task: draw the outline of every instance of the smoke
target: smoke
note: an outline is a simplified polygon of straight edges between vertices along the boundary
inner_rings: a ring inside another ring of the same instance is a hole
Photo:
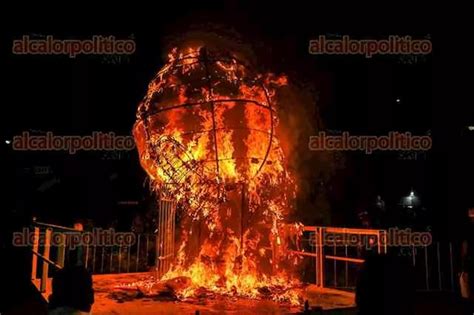
[[[178,48],[178,50],[187,47],[196,47],[205,46],[212,50],[224,50],[232,52],[239,60],[250,66],[255,67],[256,65],[257,58],[250,45],[245,43],[238,33],[230,29],[225,30],[223,27],[213,26],[206,25],[207,30],[198,25],[193,27],[185,32],[166,37],[162,45],[164,47],[164,53],[163,60],[168,59],[166,54],[174,48]]]
[[[303,83],[296,78],[289,77],[289,85],[281,88],[278,97],[278,110],[280,123],[277,129],[277,133],[287,158],[288,164],[288,169],[296,175],[298,187],[297,191],[296,208],[293,219],[308,224],[330,224],[331,210],[327,191],[330,180],[335,174],[338,167],[333,152],[322,151],[316,152],[309,150],[308,143],[310,136],[315,135],[319,131],[324,129],[324,125],[320,116],[317,100],[318,93],[311,85]]]

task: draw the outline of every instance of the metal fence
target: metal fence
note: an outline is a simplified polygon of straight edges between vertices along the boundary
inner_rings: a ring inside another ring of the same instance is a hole
[[[152,234],[135,234],[135,244],[128,246],[115,244],[111,246],[105,245],[97,245],[85,246],[84,265],[94,274],[130,273],[131,272],[142,272],[147,271],[155,265],[156,255],[156,244],[159,244],[158,235]]]
[[[298,271],[303,281],[316,284],[320,287],[327,287],[351,291],[355,290],[359,271],[368,253],[373,252],[384,254],[390,251],[392,255],[397,255],[403,257],[412,264],[414,273],[416,288],[420,291],[458,291],[458,285],[457,275],[460,269],[460,246],[452,242],[435,242],[428,246],[390,246],[387,242],[387,231],[383,230],[359,229],[328,227],[305,226],[303,232],[303,236],[299,239],[298,250],[291,250],[292,253],[302,257],[302,262]],[[328,234],[337,235],[344,235],[346,238],[356,234],[362,242],[359,246],[329,244],[327,242]]]
[[[67,227],[33,221],[32,229],[33,231],[31,239],[32,258],[31,281],[42,294],[50,291],[51,279],[54,271],[61,269],[70,264],[82,264],[94,274],[110,274],[148,271],[164,261],[159,259],[156,255],[156,249],[162,245],[164,238],[158,234],[135,234],[134,242],[129,245],[112,244],[108,245],[75,245],[70,242],[72,235],[83,234],[88,232]]]
[[[288,250],[293,254],[299,255],[302,259],[298,269],[303,282],[314,283],[320,287],[327,287],[351,291],[355,290],[358,274],[368,250],[375,251],[382,254],[387,252],[386,231],[380,230],[306,226],[303,230],[303,236],[299,238],[296,248]],[[135,234],[135,243],[128,245],[89,245],[79,246],[79,253],[76,257],[94,274],[107,274],[151,271],[159,271],[162,275],[171,265],[174,252],[174,209],[172,205],[163,205],[159,228],[164,232],[155,234]],[[424,291],[458,291],[457,275],[460,268],[460,245],[449,242],[436,242],[428,246],[406,246],[389,249],[398,255],[407,258],[413,266],[417,290]],[[47,281],[53,269],[59,269],[72,262],[65,258],[70,256],[71,249],[66,241],[66,234],[71,233],[84,233],[71,228],[37,222],[34,222],[34,230],[31,278],[41,292],[45,291]],[[327,235],[358,235],[363,240],[361,246],[332,246],[327,244]],[[53,230],[56,235],[56,242],[51,243]],[[372,239],[374,246],[367,248]],[[42,232],[44,236],[41,242],[39,236]]]
[[[77,231],[70,228],[34,222],[32,244],[32,259],[31,280],[41,293],[47,292],[47,288],[50,284],[50,267],[56,269],[60,269],[64,267],[67,249],[66,244],[66,233],[75,232]],[[57,231],[58,239],[54,248],[50,246],[53,228]],[[40,240],[40,235],[44,235],[42,243]]]
[[[405,255],[410,257],[415,270],[417,289],[427,291],[457,291],[459,283],[457,276],[460,270],[460,246],[451,242],[437,242],[427,247],[418,247],[404,248],[399,255]]]

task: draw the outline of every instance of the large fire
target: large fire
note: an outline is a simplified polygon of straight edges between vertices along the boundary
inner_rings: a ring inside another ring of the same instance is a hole
[[[296,189],[295,181],[285,166],[285,157],[277,136],[277,90],[288,82],[285,76],[263,75],[252,73],[236,55],[201,47],[174,49],[169,55],[169,61],[158,73],[149,85],[147,94],[139,106],[134,132],[142,166],[151,178],[153,187],[161,198],[172,198],[177,201],[180,214],[180,237],[175,261],[170,269],[159,280],[186,279],[186,284],[177,289],[177,295],[184,299],[204,290],[217,294],[256,298],[266,297],[295,304],[300,302],[295,289],[300,283],[291,276],[292,266],[297,263],[297,258],[285,252],[286,242],[282,226],[291,209],[290,201],[294,198]]]

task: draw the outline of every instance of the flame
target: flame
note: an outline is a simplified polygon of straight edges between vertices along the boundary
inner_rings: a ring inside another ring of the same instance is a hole
[[[139,106],[134,132],[142,166],[151,178],[154,188],[160,195],[177,200],[184,215],[181,221],[181,239],[173,267],[159,279],[163,281],[179,277],[188,277],[192,283],[177,293],[182,298],[193,296],[197,289],[204,288],[215,293],[253,298],[261,297],[265,287],[273,300],[300,304],[298,296],[292,288],[299,286],[299,281],[292,277],[287,254],[280,255],[286,251],[279,227],[290,211],[289,199],[295,196],[296,186],[293,177],[286,169],[284,154],[275,131],[278,124],[276,93],[278,88],[287,84],[287,78],[283,76],[253,74],[235,57],[229,54],[220,54],[196,47],[173,49],[168,56],[168,62],[158,73],[149,85],[147,94]],[[199,242],[197,250],[193,243]]]

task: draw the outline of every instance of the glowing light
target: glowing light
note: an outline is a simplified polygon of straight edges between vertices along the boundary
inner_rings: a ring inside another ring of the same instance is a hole
[[[269,74],[264,75],[252,73],[234,57],[194,47],[182,49],[173,49],[168,56],[170,60],[159,72],[149,85],[147,94],[138,109],[136,122],[133,131],[140,157],[141,164],[152,180],[152,188],[162,196],[175,199],[184,215],[181,224],[181,237],[175,262],[171,269],[161,277],[162,281],[183,277],[190,279],[190,283],[176,293],[182,298],[192,296],[201,288],[219,294],[255,298],[262,296],[261,292],[271,290],[271,299],[300,304],[298,296],[292,288],[299,286],[299,281],[291,276],[291,268],[281,266],[294,266],[295,257],[286,253],[287,242],[280,227],[290,210],[290,199],[294,196],[296,189],[294,178],[286,169],[286,159],[275,130],[278,125],[276,90],[288,83],[286,77]],[[264,250],[273,246],[278,248],[279,253]],[[198,249],[193,247],[197,238],[202,238]]]

